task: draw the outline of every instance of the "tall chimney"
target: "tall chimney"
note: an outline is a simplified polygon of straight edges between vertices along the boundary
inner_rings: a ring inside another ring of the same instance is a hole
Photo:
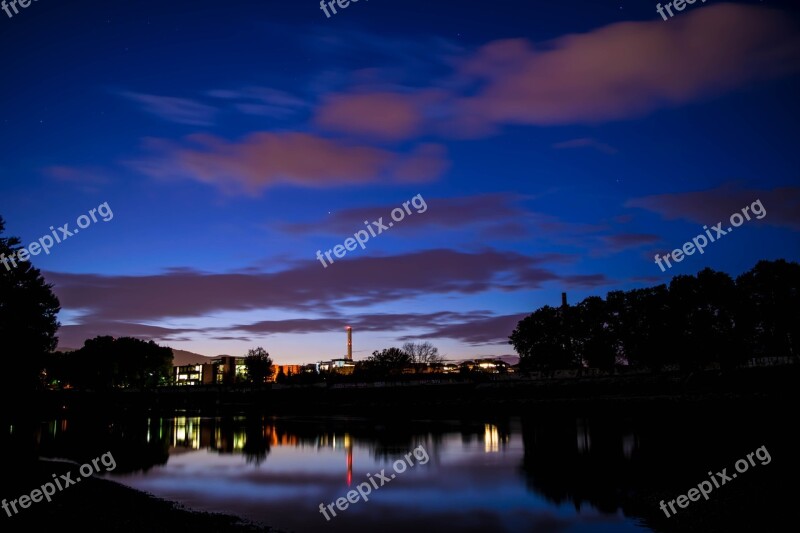
[[[567,308],[568,304],[567,303],[567,294],[566,292],[562,292],[562,308]]]
[[[352,329],[350,326],[346,326],[347,334],[347,360],[352,361]]]

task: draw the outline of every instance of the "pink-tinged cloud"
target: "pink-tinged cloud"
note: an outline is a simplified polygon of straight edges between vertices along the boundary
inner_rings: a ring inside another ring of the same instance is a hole
[[[186,334],[202,334],[202,331],[183,328],[163,327],[123,321],[107,321],[100,319],[95,319],[85,324],[71,324],[62,326],[58,331],[59,348],[79,348],[83,346],[85,340],[91,338],[102,335],[109,335],[115,337],[128,336],[161,342],[179,341]]]
[[[216,274],[176,269],[161,274],[144,276],[110,276],[48,272],[46,276],[65,310],[81,310],[77,324],[89,327],[94,323],[114,324],[112,331],[125,334],[139,332],[165,336],[168,332],[137,330],[139,324],[144,328],[161,327],[158,321],[173,317],[205,317],[224,311],[283,310],[306,313],[321,318],[350,315],[367,306],[384,306],[400,300],[420,297],[466,295],[495,292],[532,291],[551,281],[569,287],[593,287],[611,282],[599,274],[563,275],[544,267],[551,257],[530,257],[513,252],[486,250],[475,254],[439,249],[394,256],[345,259],[323,268],[310,251],[308,261],[284,271],[269,273],[236,273]]]
[[[360,185],[389,182],[402,183],[416,183],[430,181],[439,177],[448,167],[445,149],[437,145],[421,145],[407,154],[400,154],[377,148],[349,144],[303,133],[280,133],[256,132],[238,141],[229,141],[208,135],[199,134],[188,137],[185,145],[179,146],[163,141],[150,141],[149,146],[161,152],[158,156],[133,163],[138,170],[154,177],[175,177],[191,179],[217,187],[227,193],[256,195],[269,187],[285,184],[303,187],[328,188],[346,185]]]
[[[800,229],[800,187],[782,187],[769,190],[745,189],[731,185],[725,185],[711,190],[655,195],[632,199],[626,202],[625,206],[644,209],[658,214],[668,220],[682,219],[710,226],[722,221],[724,228],[730,226],[729,221],[732,213],[741,213],[746,206],[752,220],[747,221],[746,225],[762,224],[789,228],[796,231]],[[767,212],[764,216],[754,214],[763,211]],[[760,200],[760,205],[753,205]]]
[[[519,321],[528,315],[523,313],[509,315],[481,317],[470,320],[463,320],[459,323],[437,327],[432,331],[422,335],[405,337],[401,340],[449,338],[458,340],[473,346],[494,344],[507,342],[509,336],[516,327]]]
[[[42,173],[49,178],[57,182],[69,184],[84,192],[91,194],[97,194],[112,181],[109,177],[109,171],[97,168],[85,167],[53,166],[42,169]]]
[[[359,332],[415,332],[398,338],[399,342],[408,340],[449,338],[473,344],[487,344],[505,341],[522,315],[497,316],[484,310],[462,312],[444,311],[428,313],[387,313],[349,314],[342,316],[334,312],[323,318],[265,320],[253,323],[233,324],[228,326],[197,329],[152,326],[129,322],[97,321],[65,326],[59,330],[59,346],[79,348],[86,339],[100,335],[129,336],[168,343],[182,339],[187,335],[201,336],[208,335],[211,339],[222,340],[249,341],[252,334],[260,338],[266,335],[303,334],[340,332],[345,322]]]
[[[329,97],[318,110],[315,119],[317,126],[325,130],[385,140],[398,140],[410,138],[420,132],[423,124],[423,118],[418,97],[398,93],[378,92],[359,94],[340,94]]]
[[[400,181],[406,183],[424,183],[443,175],[450,167],[450,163],[447,157],[447,151],[442,145],[431,143],[425,143],[418,146],[406,157],[398,160],[391,173]]]
[[[229,329],[233,331],[241,331],[260,335],[293,333],[298,334],[326,332],[340,332],[345,323],[358,332],[387,332],[414,329],[424,331],[450,324],[466,322],[493,315],[487,311],[480,311],[458,312],[443,311],[430,313],[375,313],[340,316],[336,315],[329,318],[273,320],[260,321],[256,323],[232,325]]]
[[[780,11],[744,5],[716,4],[683,13],[666,23],[661,20],[616,23],[587,33],[563,36],[544,46],[534,46],[522,39],[496,41],[485,46],[462,66],[462,75],[483,80],[486,86],[474,96],[461,99],[455,114],[456,120],[475,130],[482,124],[518,123],[540,125],[590,123],[639,117],[661,108],[678,106],[755,81],[788,75],[800,71],[800,38],[792,22]]]
[[[109,179],[102,170],[94,168],[79,168],[63,166],[51,166],[43,169],[43,173],[47,176],[57,181],[75,183],[82,185],[103,185],[109,183]]]

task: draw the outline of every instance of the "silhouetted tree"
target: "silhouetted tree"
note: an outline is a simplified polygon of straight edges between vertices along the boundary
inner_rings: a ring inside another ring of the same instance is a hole
[[[677,360],[676,350],[683,348],[674,344],[672,336],[674,332],[669,323],[670,318],[667,287],[663,284],[655,287],[625,291],[622,301],[615,295],[616,300],[612,306],[620,323],[615,327],[625,356],[630,365],[658,369]]]
[[[735,348],[734,339],[734,329],[737,292],[734,281],[726,274],[706,268],[695,277],[682,275],[674,277],[669,286],[669,301],[673,334],[680,348],[677,352],[677,359],[682,369],[689,370],[696,369],[713,362],[723,364],[730,362]]]
[[[263,417],[260,418],[251,413],[246,417],[245,436],[245,440],[242,452],[245,456],[247,463],[252,463],[258,466],[264,462],[270,452],[270,444],[267,435],[268,426]],[[272,426],[268,430],[273,431]]]
[[[618,342],[611,324],[611,317],[606,303],[602,298],[594,296],[585,299],[575,307],[571,317],[571,327],[575,344],[576,354],[581,361],[589,367],[610,370],[615,366]]]
[[[546,370],[570,368],[578,366],[574,350],[572,337],[569,330],[568,318],[563,316],[565,310],[544,306],[521,320],[510,336],[509,344],[513,345],[520,357],[520,368],[525,371],[534,370]]]
[[[432,343],[426,341],[417,343],[409,342],[403,344],[401,350],[409,355],[410,363],[415,366],[415,370],[420,371],[427,366],[442,364],[443,357],[439,355],[438,350]]]
[[[400,373],[404,369],[410,366],[411,360],[409,354],[398,348],[394,347],[374,352],[362,365],[362,370],[366,370],[370,373],[381,375]]]
[[[268,353],[261,347],[249,350],[245,359],[245,363],[247,370],[247,381],[251,383],[260,384],[265,383],[267,378],[271,375],[273,363]]]
[[[60,378],[75,387],[97,390],[118,387],[148,388],[167,383],[171,376],[173,354],[171,348],[160,346],[152,341],[145,341],[129,337],[114,338],[110,336],[99,336],[85,341],[83,348],[61,355],[62,362],[58,366],[63,374]]]
[[[800,356],[800,346],[798,346],[798,333],[800,329],[800,264],[783,260],[775,261],[760,261],[754,268],[738,277],[736,282],[740,297],[740,305],[737,328],[741,325],[747,332],[747,336],[741,336],[740,340],[747,343],[750,353],[755,356]]]
[[[35,388],[41,384],[40,376],[43,368],[45,355],[55,349],[57,342],[56,332],[60,325],[56,318],[61,306],[52,291],[52,285],[46,283],[39,270],[33,267],[30,261],[21,261],[16,254],[21,250],[21,240],[16,237],[0,237],[0,344],[3,354],[4,374],[9,377],[4,383],[5,388],[18,390]],[[0,216],[0,236],[5,231],[5,221]]]
[[[800,267],[799,263],[779,261],[760,261],[754,268],[738,277],[735,283],[729,275],[706,268],[695,276],[683,275],[674,277],[670,284],[626,291],[610,291],[605,301],[595,296],[587,298],[576,306],[557,309],[545,305],[519,322],[509,339],[519,355],[521,370],[565,368],[581,363],[607,370],[617,363],[657,369],[678,363],[683,370],[694,370],[716,362],[723,368],[734,367],[753,357],[770,356],[800,356],[798,341],[800,318]]]

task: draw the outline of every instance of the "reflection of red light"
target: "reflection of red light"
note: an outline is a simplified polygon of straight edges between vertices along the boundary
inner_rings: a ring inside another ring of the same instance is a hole
[[[351,485],[352,477],[352,447],[348,447],[347,456],[347,483],[349,487]]]

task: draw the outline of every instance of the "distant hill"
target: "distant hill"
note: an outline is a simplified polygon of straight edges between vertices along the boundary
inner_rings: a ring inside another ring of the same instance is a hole
[[[519,363],[519,356],[515,355],[508,355],[486,355],[469,358],[454,360],[457,362],[469,361],[473,361],[476,359],[499,359],[503,361],[512,366]]]
[[[173,366],[178,366],[194,364],[200,364],[211,361],[214,357],[210,357],[184,350],[172,348],[174,357],[173,362]]]
[[[174,358],[173,361],[173,366],[178,366],[194,364],[201,364],[223,356],[224,355],[206,356],[189,351],[172,348]],[[66,347],[65,348],[59,347],[58,350],[64,353],[75,351],[78,349]]]
[[[520,359],[518,355],[501,355],[503,356],[498,356],[497,358],[502,360],[508,364],[513,366],[514,365],[518,364]]]

